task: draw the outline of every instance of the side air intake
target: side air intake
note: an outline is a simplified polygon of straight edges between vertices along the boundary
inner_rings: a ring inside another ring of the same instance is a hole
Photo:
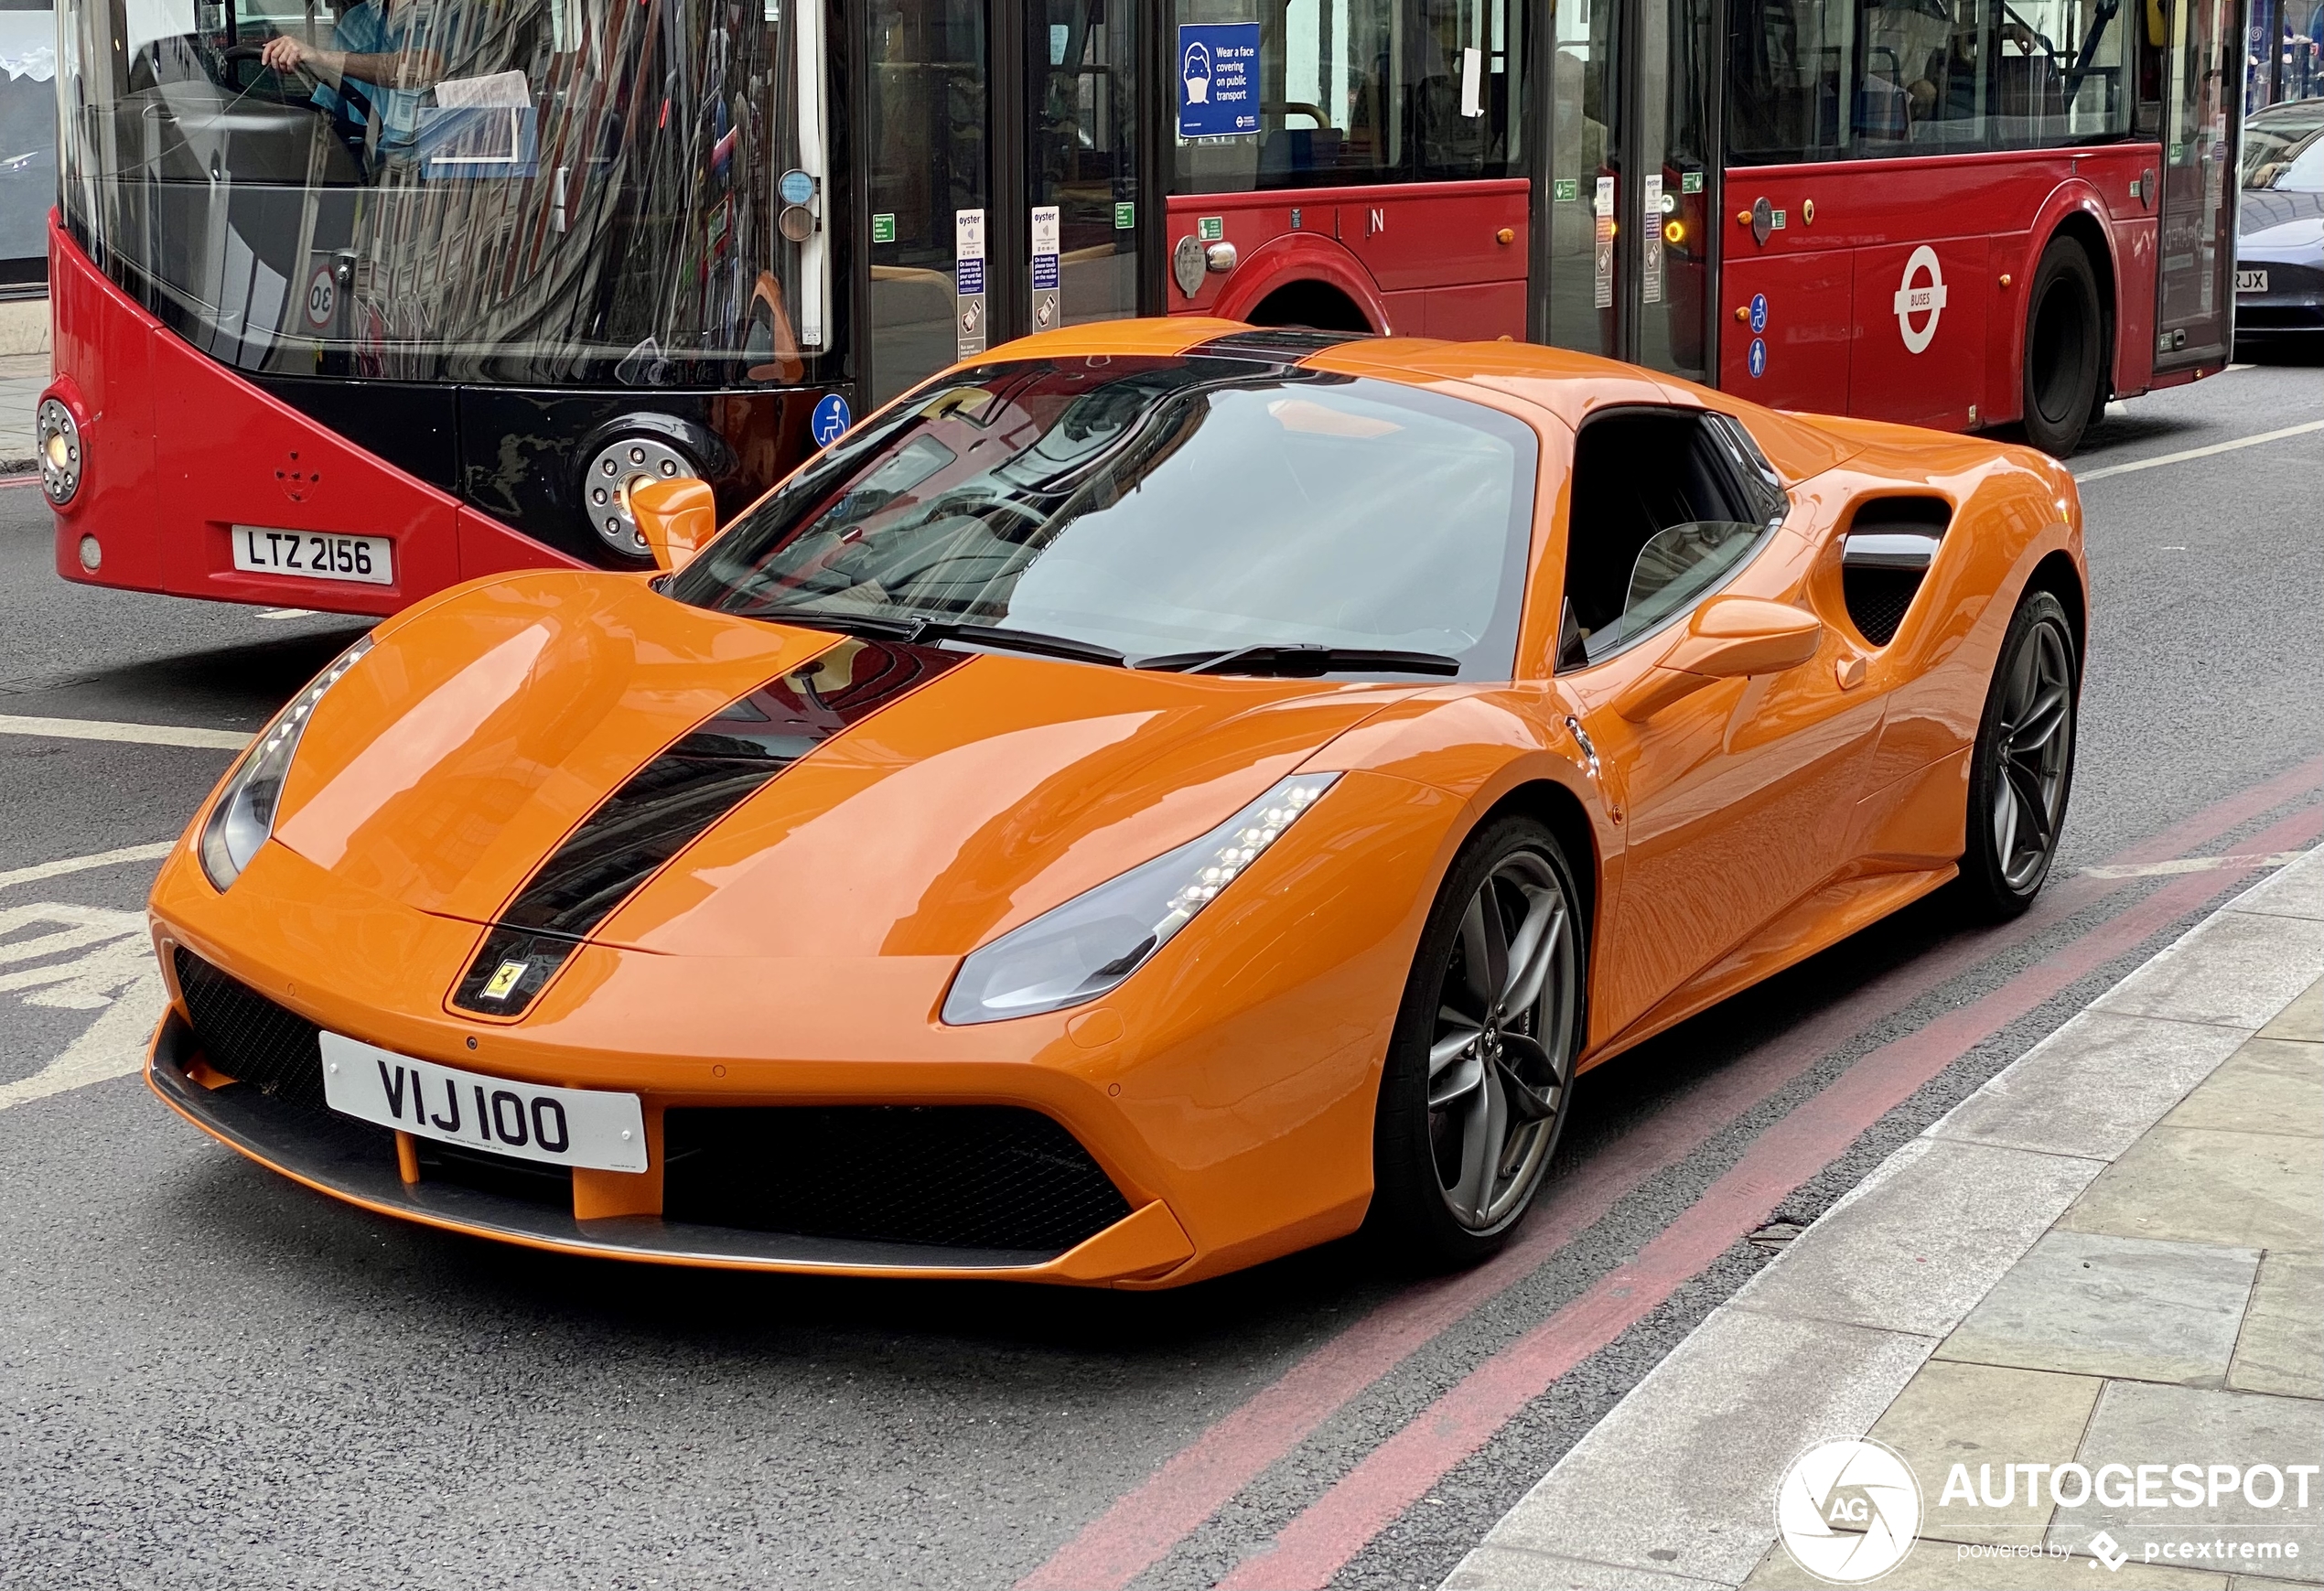
[[[1935,498],[1883,498],[1860,505],[1843,541],[1843,589],[1849,618],[1864,639],[1875,647],[1886,647],[1898,631],[1940,547],[1951,519],[1951,505]]]

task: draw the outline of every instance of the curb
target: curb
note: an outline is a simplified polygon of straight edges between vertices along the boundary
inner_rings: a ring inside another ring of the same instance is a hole
[[[1795,1457],[1824,1441],[1864,1436],[1967,1318],[2103,1173],[2324,974],[2324,846],[2246,889],[2152,958],[1893,1155],[1716,1309],[1581,1439],[1452,1572],[1444,1591],[1724,1591],[1769,1579],[1762,1560],[1794,1573],[1775,1538],[1778,1485]],[[1921,1475],[1925,1515],[1943,1476]]]

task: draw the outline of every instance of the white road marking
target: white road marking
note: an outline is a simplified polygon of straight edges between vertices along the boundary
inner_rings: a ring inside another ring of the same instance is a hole
[[[24,1004],[54,1008],[95,1009],[101,1013],[82,1034],[38,1072],[0,1086],[0,1110],[134,1072],[143,1064],[145,1045],[163,1010],[165,993],[143,913],[49,902],[0,910],[0,992],[34,991],[24,995]],[[48,930],[14,938],[25,930]]]
[[[175,844],[175,841],[133,846],[77,857],[62,859],[6,871],[0,871],[0,888],[79,872],[141,861],[157,860],[167,855]]]
[[[2269,854],[2243,854],[2174,859],[2147,864],[2085,867],[2080,871],[2086,876],[2107,879],[2170,876],[2233,868],[2277,867],[2287,865],[2307,854],[2304,850]]]
[[[2225,453],[2293,436],[2324,430],[2324,420],[2316,420],[2299,425],[2200,447],[2088,471],[2074,477],[2078,483],[2085,483],[2107,478]]]
[[[296,607],[278,607],[259,610],[255,617],[262,620],[284,620],[312,616],[317,611]]]
[[[239,750],[248,744],[252,736],[245,733],[108,721],[0,715],[0,734],[156,745]]]

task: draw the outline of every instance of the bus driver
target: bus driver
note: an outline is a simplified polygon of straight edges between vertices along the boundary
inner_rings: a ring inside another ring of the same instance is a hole
[[[432,29],[424,0],[360,0],[344,12],[333,29],[334,48],[325,49],[286,34],[267,39],[260,54],[266,67],[282,73],[299,70],[319,81],[312,102],[351,129],[360,129],[366,149],[384,156],[410,153],[416,136],[423,97],[445,74],[441,53],[421,42]]]

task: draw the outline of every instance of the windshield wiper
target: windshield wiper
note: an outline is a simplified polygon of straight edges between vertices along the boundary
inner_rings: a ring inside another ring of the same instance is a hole
[[[1442,654],[1408,650],[1350,649],[1303,643],[1265,644],[1226,650],[1160,655],[1140,659],[1133,665],[1138,669],[1196,673],[1226,673],[1313,679],[1332,672],[1414,673],[1456,677],[1461,666],[1458,659]]]
[[[1128,666],[1124,653],[1096,643],[1021,629],[924,618],[908,618],[808,607],[760,608],[749,617],[913,644],[953,640],[1001,650],[1092,662],[1114,667]]]

